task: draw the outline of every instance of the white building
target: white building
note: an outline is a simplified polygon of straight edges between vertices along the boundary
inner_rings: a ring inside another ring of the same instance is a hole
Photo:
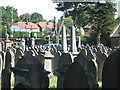
[[[40,28],[35,24],[31,22],[17,22],[10,27],[11,31],[15,31],[28,32],[40,32]]]

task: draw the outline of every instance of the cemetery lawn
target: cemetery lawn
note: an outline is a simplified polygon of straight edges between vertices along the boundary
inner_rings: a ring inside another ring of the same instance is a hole
[[[49,88],[57,88],[57,76],[54,76],[52,80],[51,78],[49,81]]]
[[[97,88],[102,88],[102,81],[98,81],[99,87]]]
[[[57,88],[57,76],[54,75],[53,79],[50,79],[49,82],[49,88]],[[98,81],[99,87],[97,88],[102,88],[102,81]],[[12,90],[14,87],[14,76],[13,79],[11,86]]]

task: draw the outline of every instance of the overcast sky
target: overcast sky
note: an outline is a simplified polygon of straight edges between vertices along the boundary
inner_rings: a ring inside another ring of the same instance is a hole
[[[30,14],[34,12],[37,12],[43,15],[43,18],[49,20],[54,18],[55,15],[57,19],[61,18],[59,17],[63,15],[63,12],[59,11],[58,11],[55,9],[56,5],[55,3],[52,3],[52,0],[0,0],[0,6],[9,6],[7,5],[12,6],[17,9],[18,9],[18,15],[24,14],[25,13],[29,13]]]

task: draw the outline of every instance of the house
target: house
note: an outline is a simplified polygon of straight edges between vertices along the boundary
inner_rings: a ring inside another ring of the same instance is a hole
[[[53,27],[54,29],[54,24],[51,22],[39,22],[35,24],[40,28],[41,33],[42,32],[48,28],[52,29]]]
[[[114,46],[119,46],[120,48],[120,21],[117,26],[114,30],[113,32],[110,36],[111,40],[111,48],[114,48]]]
[[[86,35],[90,35],[91,31],[92,33],[91,25],[90,27],[87,23],[87,25],[83,27],[84,31],[85,36]]]
[[[15,31],[28,32],[40,32],[40,28],[35,24],[31,22],[17,22],[10,27],[11,31]]]

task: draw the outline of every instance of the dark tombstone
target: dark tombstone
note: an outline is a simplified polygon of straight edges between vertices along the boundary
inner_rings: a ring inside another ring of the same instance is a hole
[[[97,88],[97,83],[93,73],[91,72],[89,72],[88,67],[89,60],[86,58],[88,57],[86,57],[81,53],[79,54],[78,55],[75,59],[74,63],[70,65],[66,68],[65,69],[63,75],[64,79],[63,84],[63,88]]]
[[[2,69],[6,68],[5,67],[5,53],[6,52],[2,51],[0,53],[2,57]]]
[[[7,50],[5,58],[5,67],[2,71],[2,82],[1,80],[2,86],[1,84],[2,89],[7,88],[11,88],[11,78],[13,78],[13,76],[11,76],[10,67],[15,65],[13,65],[14,63],[12,59],[13,57],[11,51]]]
[[[56,72],[57,68],[59,59],[61,55],[60,51],[57,51],[59,52],[55,52],[57,53],[55,54],[53,60],[52,58],[52,62],[53,74],[55,75],[59,74]]]
[[[58,67],[57,72],[58,70],[58,77],[57,84],[57,88],[63,88],[63,86],[64,78],[62,74],[65,70],[64,65],[68,65],[72,64],[72,58],[70,54],[68,53],[63,53],[60,57],[58,62],[58,66],[56,67]]]
[[[18,64],[14,65],[16,66],[10,69],[14,72],[15,76],[15,86],[14,84],[15,88],[14,86],[15,90],[17,88],[48,88],[49,84],[49,80],[48,76],[49,72],[45,70],[43,65],[38,57],[30,56],[24,56],[16,63]]]
[[[1,89],[10,89],[11,87],[11,74],[10,70],[9,70],[11,66],[10,63],[9,64],[6,68],[2,70],[1,79]]]
[[[119,88],[120,90],[120,83],[119,85],[120,81],[120,72],[119,68],[120,70],[119,64],[120,66],[120,60],[119,62],[120,56],[120,50],[118,50],[116,51],[109,56],[104,63],[104,65],[102,73],[102,87],[105,88]]]

